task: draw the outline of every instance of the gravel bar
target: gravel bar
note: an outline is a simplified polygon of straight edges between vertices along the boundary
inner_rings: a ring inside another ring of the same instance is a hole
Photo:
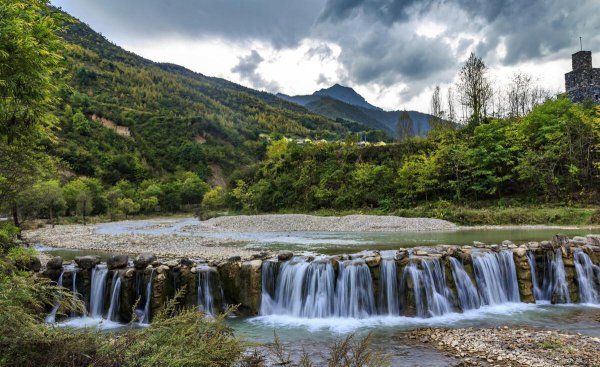
[[[298,214],[269,214],[265,215],[256,215],[226,216],[213,218],[196,225],[186,227],[186,231],[237,232],[293,232],[297,231],[314,232],[412,232],[435,231],[454,230],[458,228],[455,224],[444,220],[425,218],[409,218],[393,216],[356,215],[340,216],[317,216]]]

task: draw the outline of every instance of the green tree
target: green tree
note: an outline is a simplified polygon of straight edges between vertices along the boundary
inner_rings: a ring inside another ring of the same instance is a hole
[[[413,125],[413,121],[408,112],[405,110],[401,112],[396,128],[397,136],[397,141],[400,142],[410,138],[415,135]]]
[[[125,218],[127,219],[128,215],[134,214],[140,211],[140,205],[129,198],[118,199],[118,206],[121,211],[125,214]]]
[[[76,209],[78,214],[82,216],[83,224],[86,225],[86,217],[92,212],[93,208],[93,197],[92,192],[87,189],[78,192],[76,198]]]
[[[51,129],[56,121],[52,111],[56,102],[56,93],[61,84],[56,77],[61,70],[61,53],[64,43],[57,34],[62,20],[58,13],[48,8],[48,0],[10,0],[0,3],[0,179],[0,203],[7,203],[12,209],[15,225],[19,225],[17,202],[17,195],[35,183],[35,179],[48,162],[47,156],[39,147],[39,142],[52,137]]]

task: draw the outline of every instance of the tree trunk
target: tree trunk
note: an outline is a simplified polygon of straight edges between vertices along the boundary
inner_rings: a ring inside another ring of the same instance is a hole
[[[14,224],[16,227],[20,227],[20,225],[18,213],[18,209],[16,203],[13,203],[12,208],[12,215],[14,223]]]

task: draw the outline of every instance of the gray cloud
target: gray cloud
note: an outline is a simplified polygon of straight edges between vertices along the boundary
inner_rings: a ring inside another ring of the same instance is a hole
[[[600,50],[600,0],[301,0],[183,0],[175,1],[153,0],[53,0],[54,4],[62,6],[114,40],[135,39],[151,40],[159,35],[174,34],[189,38],[215,37],[235,42],[253,40],[268,42],[276,48],[293,47],[303,38],[333,42],[341,46],[340,60],[347,72],[338,81],[353,84],[376,83],[387,87],[401,82],[409,85],[408,96],[416,95],[426,87],[451,80],[460,66],[460,61],[471,47],[492,66],[497,64],[512,65],[522,62],[565,58],[578,49],[578,37],[583,35],[586,49]],[[254,50],[250,55],[241,58],[233,71],[256,87],[271,90],[278,86],[266,80],[255,71],[263,58]],[[431,38],[417,36],[412,27],[427,20],[446,26],[444,34]],[[332,50],[324,44],[308,51],[305,57],[332,58]],[[494,51],[503,42],[506,46],[506,54],[499,59]],[[458,47],[452,50],[446,42],[447,39],[458,40]],[[477,41],[461,36],[463,32],[477,35],[481,40]]]
[[[119,39],[125,34],[135,37],[151,37],[173,33],[192,38],[209,37],[213,36],[236,40],[260,39],[268,41],[276,47],[293,46],[306,35],[322,7],[325,0],[200,0],[179,0],[175,1],[151,0],[54,0],[53,4],[60,6],[80,17],[97,29],[102,29],[105,34],[120,34]]]
[[[277,92],[279,89],[279,85],[275,82],[271,82],[264,79],[257,71],[259,65],[265,60],[256,50],[252,50],[250,54],[239,58],[239,62],[231,71],[239,75],[244,80],[248,81],[254,88],[266,90],[270,92]]]

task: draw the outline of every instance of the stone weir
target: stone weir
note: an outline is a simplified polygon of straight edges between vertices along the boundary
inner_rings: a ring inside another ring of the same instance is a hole
[[[42,274],[70,290],[85,303],[89,316],[127,323],[136,314],[141,323],[149,323],[177,293],[181,294],[180,307],[195,307],[204,313],[214,315],[225,310],[227,305],[238,305],[237,312],[243,315],[283,315],[306,318],[397,316],[430,317],[512,302],[581,303],[600,304],[600,235],[570,238],[556,235],[551,241],[531,242],[519,245],[506,241],[499,245],[475,242],[472,246],[453,246],[443,245],[386,251],[366,251],[350,255],[331,256],[280,252],[275,258],[261,257],[250,260],[234,257],[220,263],[210,263],[185,259],[160,262],[152,254],[141,254],[131,262],[126,255],[115,255],[104,264],[95,256],[77,257],[73,264],[64,264],[60,256],[50,260]]]

